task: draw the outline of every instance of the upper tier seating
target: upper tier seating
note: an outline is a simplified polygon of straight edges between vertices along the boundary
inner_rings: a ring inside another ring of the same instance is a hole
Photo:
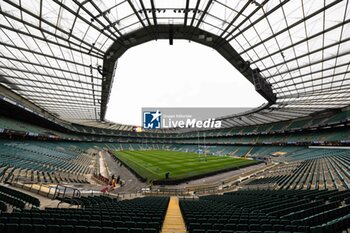
[[[122,131],[92,127],[75,124],[69,124],[63,125],[67,130],[63,132],[46,128],[0,115],[0,133],[5,133],[9,130],[13,133],[20,133],[22,135],[38,137],[58,138],[62,139],[84,141],[115,141],[121,139],[114,136],[123,136],[124,140],[142,143],[143,138],[147,138],[151,142],[159,143],[178,142],[183,140],[187,142],[191,139],[194,144],[199,137],[203,139],[204,135],[208,140],[217,140],[217,137],[228,136],[238,136],[233,140],[229,140],[229,142],[242,143],[253,143],[259,141],[260,137],[243,138],[242,135],[245,136],[260,134],[265,141],[277,141],[270,137],[265,134],[272,132],[279,132],[320,127],[327,127],[331,125],[342,124],[346,123],[350,121],[350,111],[339,111],[341,112],[317,116],[272,123],[249,126],[243,126],[231,128],[227,128],[216,130],[210,130],[202,133],[192,132],[178,134],[172,133],[159,133],[141,132],[137,133],[132,131]],[[294,132],[300,136],[295,139],[314,141],[307,138],[314,136],[312,131],[300,133]],[[334,130],[335,132],[327,132],[335,136],[337,130]],[[317,141],[323,141],[318,136]],[[350,138],[347,137],[342,140],[350,140]]]

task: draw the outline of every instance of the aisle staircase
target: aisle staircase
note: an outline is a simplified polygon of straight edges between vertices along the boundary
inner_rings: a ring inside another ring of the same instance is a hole
[[[163,225],[162,232],[163,233],[186,233],[186,228],[182,214],[179,205],[179,198],[174,196],[170,198],[170,200],[165,218]]]

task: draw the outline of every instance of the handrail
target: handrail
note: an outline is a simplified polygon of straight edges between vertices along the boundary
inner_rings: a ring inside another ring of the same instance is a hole
[[[247,178],[251,177],[259,173],[267,170],[273,168],[277,164],[269,164],[268,166],[260,167],[253,170],[248,171],[242,174],[238,174],[228,178],[222,181],[210,184],[194,185],[181,188],[173,188],[157,187],[153,187],[153,189],[144,190],[140,189],[139,191],[132,193],[109,193],[106,195],[111,195],[116,196],[121,199],[128,198],[143,196],[175,195],[180,196],[193,196],[213,194],[219,194],[225,192],[234,190],[238,188],[240,183]]]
[[[61,195],[62,195],[62,198],[65,198],[70,192],[67,191],[72,190],[72,195],[69,197],[73,198],[77,197],[81,197],[81,193],[80,190],[72,187],[70,187],[63,185],[57,184],[55,190],[55,192],[53,196],[53,199],[55,199]],[[63,193],[59,191],[63,188]]]

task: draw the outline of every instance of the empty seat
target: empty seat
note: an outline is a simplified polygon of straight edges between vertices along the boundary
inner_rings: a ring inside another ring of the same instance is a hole
[[[74,226],[70,225],[64,225],[60,226],[61,228],[61,233],[73,233],[74,231]]]
[[[109,220],[102,220],[101,222],[101,226],[106,227],[113,227],[113,222]]]
[[[18,233],[25,233],[32,232],[33,226],[30,224],[21,224],[19,225],[19,229]]]
[[[76,226],[75,227],[75,233],[88,233],[89,232],[89,228],[87,226],[83,226],[80,225]]]
[[[5,232],[8,233],[14,233],[19,231],[19,224],[13,223],[9,223],[7,224],[6,224],[5,228]]]
[[[41,233],[46,232],[46,227],[47,229],[46,225],[40,224],[33,224],[33,228],[32,232],[35,233]]]
[[[193,233],[205,233],[207,232],[203,229],[195,229],[194,228]]]
[[[117,233],[129,233],[129,232],[128,228],[124,227],[117,227],[116,230]]]
[[[102,227],[102,233],[114,233],[115,232],[115,228],[111,227]]]
[[[22,218],[21,217],[20,224],[32,224],[32,219],[30,218],[28,218],[24,217],[26,218]]]
[[[143,233],[143,229],[139,228],[129,228],[129,233]]]
[[[158,231],[156,229],[152,228],[144,228],[143,231],[145,233],[157,233]]]
[[[97,226],[89,226],[89,231],[87,232],[92,233],[103,233],[101,231],[101,227]]]
[[[47,233],[60,233],[61,229],[62,228],[58,225],[47,225]]]

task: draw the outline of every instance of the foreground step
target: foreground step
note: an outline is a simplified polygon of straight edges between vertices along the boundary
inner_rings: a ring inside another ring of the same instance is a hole
[[[177,197],[172,196],[170,200],[167,211],[165,219],[163,224],[162,233],[186,233],[186,229],[184,221],[179,205],[179,201],[178,197]]]

